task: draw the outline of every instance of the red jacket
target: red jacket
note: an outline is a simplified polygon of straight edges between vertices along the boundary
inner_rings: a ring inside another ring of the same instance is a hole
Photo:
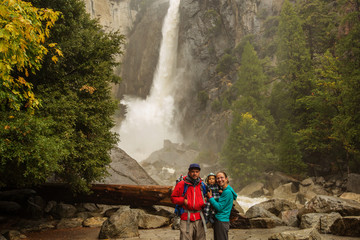
[[[195,187],[190,183],[185,181],[186,176],[185,178],[184,176],[184,181],[180,181],[175,187],[171,195],[171,199],[172,203],[177,204],[181,206],[186,210],[195,211],[201,211],[205,204],[202,194],[201,185],[201,179],[200,181]],[[201,218],[200,213],[198,212],[196,213],[190,213],[190,220],[193,221],[200,220]],[[188,214],[189,213],[185,212],[181,215],[181,220],[187,220],[188,218]],[[184,196],[182,196],[184,189],[184,184],[188,184],[189,185],[186,192]],[[187,208],[184,204],[184,199],[188,199],[188,205]]]

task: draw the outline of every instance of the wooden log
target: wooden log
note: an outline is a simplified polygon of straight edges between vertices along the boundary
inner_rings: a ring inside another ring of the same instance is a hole
[[[133,207],[139,207],[156,205],[175,206],[171,202],[170,198],[173,188],[172,186],[146,185],[123,185],[101,184],[94,184],[92,185],[90,194],[73,194],[69,186],[65,184],[43,184],[37,190],[38,194],[47,200],[54,200],[69,203],[78,203],[82,202],[102,204],[113,205],[129,205]]]

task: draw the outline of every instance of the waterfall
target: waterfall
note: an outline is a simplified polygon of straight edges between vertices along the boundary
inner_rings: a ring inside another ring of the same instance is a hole
[[[153,84],[150,93],[146,99],[141,99],[127,96],[120,102],[126,106],[126,114],[125,119],[121,124],[119,132],[121,140],[119,146],[131,156],[138,161],[146,159],[152,152],[162,148],[164,139],[168,139],[174,142],[182,141],[174,117],[175,108],[174,99],[176,83],[175,79],[176,75],[176,66],[178,39],[179,21],[179,8],[180,0],[170,0],[169,8],[164,20],[162,28],[162,38],[158,63],[153,79]]]

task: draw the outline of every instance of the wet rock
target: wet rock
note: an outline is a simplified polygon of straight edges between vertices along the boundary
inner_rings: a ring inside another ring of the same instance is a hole
[[[347,216],[349,217],[344,217],[336,220],[330,228],[332,234],[344,236],[359,237],[360,237],[360,216]]]
[[[312,228],[308,229],[291,231],[287,231],[279,233],[277,233],[268,238],[270,240],[321,240],[322,238],[318,231],[316,229]]]
[[[56,227],[57,229],[72,228],[78,227],[82,226],[83,220],[82,218],[64,218],[60,220]]]
[[[253,198],[259,197],[263,195],[264,195],[264,189],[263,191],[264,185],[264,184],[260,182],[254,182],[250,184],[241,189],[241,190],[238,195],[245,196]]]
[[[133,211],[129,209],[127,210],[120,209],[103,223],[99,235],[99,239],[118,238],[124,238],[137,237],[139,236],[138,225],[138,221],[137,214],[133,212]]]
[[[305,204],[304,208],[301,212],[308,213],[326,213],[337,212],[341,214],[343,216],[355,216],[360,215],[360,203],[356,202],[356,201],[344,199],[337,197],[320,195],[315,197]]]
[[[102,225],[107,219],[106,217],[92,217],[90,218],[89,218],[83,221],[82,225],[85,227],[101,227]]]

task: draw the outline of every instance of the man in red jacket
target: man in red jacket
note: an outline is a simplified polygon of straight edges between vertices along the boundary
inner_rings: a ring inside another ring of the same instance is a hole
[[[206,226],[204,217],[202,209],[205,205],[205,201],[202,186],[202,181],[200,177],[200,165],[195,163],[190,165],[188,171],[188,175],[183,178],[183,181],[178,182],[173,191],[171,195],[171,199],[174,204],[177,204],[183,207],[184,211],[181,215],[180,228],[180,240],[206,240]],[[184,194],[184,187],[187,183],[187,189]]]

